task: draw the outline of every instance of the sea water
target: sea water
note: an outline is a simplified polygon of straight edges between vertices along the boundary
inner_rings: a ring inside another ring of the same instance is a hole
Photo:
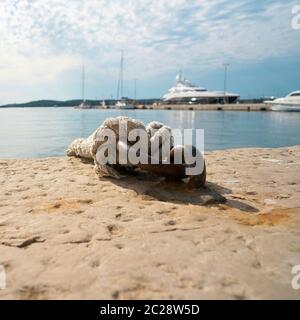
[[[89,136],[107,117],[126,116],[141,120],[146,124],[154,120],[162,122],[174,128],[183,129],[204,129],[204,142],[205,151],[234,148],[255,147],[278,147],[300,145],[300,113],[276,112],[207,111],[151,110],[103,110],[99,109],[83,110],[68,108],[2,108],[0,112],[0,158],[28,158],[62,156],[70,143],[76,138]]]

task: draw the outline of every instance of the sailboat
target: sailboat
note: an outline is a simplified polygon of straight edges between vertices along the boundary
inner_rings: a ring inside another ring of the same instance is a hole
[[[123,84],[124,66],[124,53],[122,49],[121,54],[120,68],[117,91],[117,101],[113,108],[120,109],[134,109],[134,107],[133,105],[128,103],[128,102],[123,96]],[[118,98],[121,97],[120,99]]]
[[[82,101],[80,105],[74,108],[83,109],[90,109],[92,108],[91,105],[87,104],[85,100],[85,69],[83,64],[82,69]]]

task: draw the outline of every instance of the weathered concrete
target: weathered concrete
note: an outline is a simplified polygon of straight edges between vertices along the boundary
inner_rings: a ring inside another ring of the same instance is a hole
[[[170,110],[212,110],[235,111],[270,111],[270,106],[262,103],[257,104],[253,103],[251,104],[224,104],[226,105],[218,104],[197,104],[193,105],[183,104],[174,104],[166,105],[168,104],[150,105],[139,105],[138,104],[137,109],[154,109],[159,110],[157,109]]]

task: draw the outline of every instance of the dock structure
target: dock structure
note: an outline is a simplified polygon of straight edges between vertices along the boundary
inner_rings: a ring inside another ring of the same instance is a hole
[[[210,111],[208,110],[221,111],[271,111],[270,105],[267,105],[263,103],[247,103],[245,104],[164,104],[142,105],[137,105],[135,109],[143,109],[166,110],[205,110]]]

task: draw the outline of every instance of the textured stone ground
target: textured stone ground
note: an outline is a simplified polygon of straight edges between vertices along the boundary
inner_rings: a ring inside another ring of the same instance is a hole
[[[29,299],[104,298],[125,299],[153,298],[234,299],[287,298],[300,299],[300,292],[292,289],[291,285],[293,265],[300,264],[300,147],[273,149],[244,149],[213,152],[207,155],[208,189],[203,191],[187,191],[183,184],[167,185],[159,179],[140,173],[129,176],[125,180],[98,179],[93,170],[93,165],[74,158],[56,158],[25,160],[0,160],[0,262],[6,269],[7,289],[0,291],[0,298]],[[223,196],[228,200],[221,204]]]

